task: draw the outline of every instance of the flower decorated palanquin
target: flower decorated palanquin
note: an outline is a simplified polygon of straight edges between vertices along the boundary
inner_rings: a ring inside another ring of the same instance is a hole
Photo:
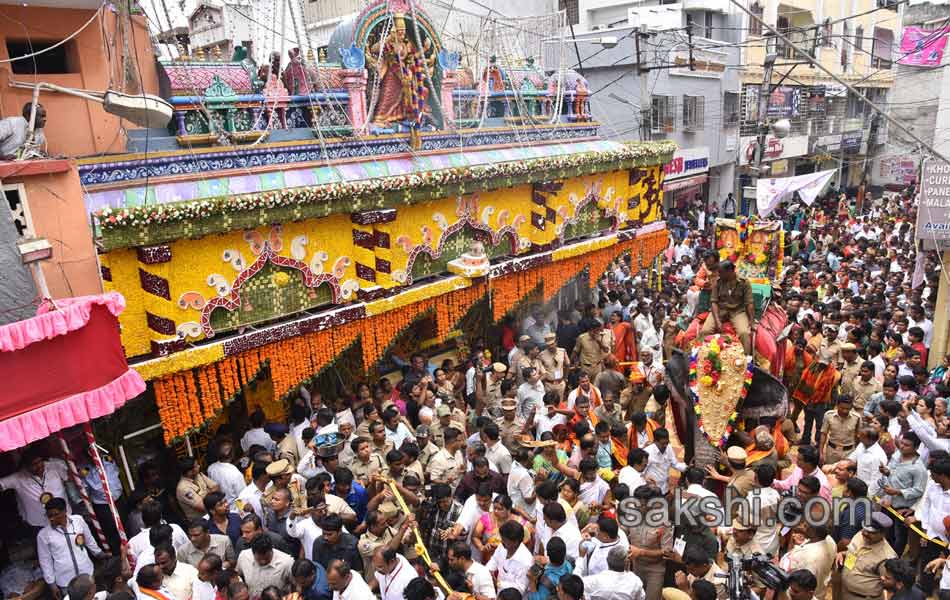
[[[418,68],[433,68],[431,85],[421,119],[408,126],[398,120],[374,126],[375,99],[365,54],[385,31],[386,10],[400,10],[405,2],[379,0],[331,38],[331,60],[341,60],[333,72],[294,52],[292,64],[281,71],[274,60],[267,69],[240,74],[227,63],[229,82],[218,68],[202,67],[205,94],[191,99],[196,109],[217,111],[224,132],[213,146],[84,159],[78,168],[85,187],[85,202],[97,232],[103,287],[123,293],[128,306],[120,318],[122,343],[131,365],[152,385],[167,441],[204,426],[237,394],[266,372],[275,398],[282,399],[343,355],[358,357],[364,372],[374,372],[396,340],[422,319],[434,326],[435,340],[413,340],[441,346],[458,334],[459,323],[476,311],[478,322],[500,319],[525,299],[551,300],[568,283],[583,276],[593,286],[616,258],[630,253],[634,269],[650,264],[669,241],[661,213],[663,169],[676,147],[671,141],[621,143],[601,139],[584,101],[584,81],[572,74],[545,89],[539,72],[503,78],[533,92],[535,119],[528,123],[502,115],[462,125],[453,112],[460,85],[477,85],[459,69],[458,56],[444,49],[423,12],[402,13],[403,25],[418,18],[425,60]],[[234,102],[268,96],[281,100],[261,109],[250,132],[267,132],[245,145],[233,134]],[[331,104],[345,107],[348,137],[321,122]],[[294,103],[311,103],[303,128],[292,115]],[[396,35],[387,44],[416,43]],[[478,269],[464,266],[477,255]],[[189,70],[175,71],[183,82]]]

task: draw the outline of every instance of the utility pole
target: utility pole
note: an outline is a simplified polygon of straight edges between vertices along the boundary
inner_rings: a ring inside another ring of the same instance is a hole
[[[636,70],[640,91],[640,106],[641,140],[647,140],[650,135],[650,128],[653,126],[647,116],[652,114],[652,100],[649,95],[647,78],[648,78],[650,70],[643,65],[643,58],[641,52],[641,37],[647,37],[647,26],[641,25],[639,29],[635,34]]]
[[[759,91],[757,113],[756,117],[757,131],[755,153],[751,162],[755,173],[756,180],[762,176],[762,166],[767,143],[767,137],[769,132],[768,113],[769,100],[771,93],[771,83],[776,57],[776,53],[768,53],[765,57],[763,68],[763,79]],[[747,203],[747,214],[752,214],[752,203]],[[744,194],[742,194],[742,202],[746,201]],[[741,156],[742,148],[738,148]]]

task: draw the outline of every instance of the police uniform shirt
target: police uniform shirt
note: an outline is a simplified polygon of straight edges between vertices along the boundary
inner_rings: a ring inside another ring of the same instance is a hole
[[[856,443],[856,434],[861,418],[856,412],[850,411],[848,415],[843,418],[838,414],[837,410],[829,410],[826,413],[822,423],[821,433],[826,434],[830,449],[834,445],[834,449],[840,451],[846,451],[850,452],[854,447]]]
[[[197,502],[200,502],[208,492],[213,482],[205,475],[199,472],[194,480],[182,477],[178,483],[176,489],[176,497],[183,512],[188,519],[202,518],[206,513],[204,510],[198,511],[191,506]]]
[[[449,452],[446,448],[442,448],[432,457],[429,463],[429,474],[432,482],[441,482],[448,483],[453,489],[464,472],[464,460],[460,451],[456,451],[454,455]]]
[[[364,463],[358,456],[353,462],[347,465],[353,474],[355,479],[364,485],[369,482],[373,474],[383,471],[384,465],[383,459],[376,453],[371,453],[368,461]]]
[[[884,572],[883,561],[898,557],[887,541],[882,539],[879,543],[871,545],[866,542],[862,530],[850,542],[846,551],[842,572],[842,581],[843,591],[867,597],[880,598],[883,592],[880,577]]]
[[[718,304],[722,315],[730,314],[735,312],[744,311],[745,307],[753,303],[753,299],[751,287],[748,281],[745,278],[737,277],[733,280],[729,281],[720,278],[713,289],[711,299],[712,303]]]

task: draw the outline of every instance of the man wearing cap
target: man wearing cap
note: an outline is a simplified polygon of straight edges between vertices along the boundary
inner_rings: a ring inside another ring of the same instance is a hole
[[[852,398],[848,395],[839,395],[836,401],[835,409],[826,412],[822,421],[819,446],[820,454],[823,459],[822,464],[833,464],[848,456],[855,448],[857,444],[858,430],[861,424],[861,418],[859,414],[852,410]]]
[[[593,318],[587,331],[579,336],[573,350],[572,362],[577,362],[582,370],[593,380],[601,370],[603,358],[612,352],[614,343],[612,331],[605,329],[601,320]]]
[[[855,344],[848,342],[840,345],[840,353],[842,361],[842,365],[839,370],[841,373],[841,392],[853,396],[854,392],[853,384],[855,379],[859,374],[863,362],[858,358]]]
[[[499,405],[503,397],[502,386],[508,368],[502,363],[496,362],[491,365],[491,369],[485,377],[483,403],[485,409],[492,417],[500,416],[501,412]]]
[[[518,339],[518,344],[508,353],[508,364],[513,370],[521,358],[521,357],[527,354],[527,349],[532,342],[530,335],[521,335]],[[519,376],[515,373],[516,378]]]
[[[747,458],[747,453],[745,449],[739,446],[732,446],[727,449],[726,454],[728,465],[732,473],[732,477],[728,480],[727,485],[733,488],[737,496],[744,498],[756,487],[755,473],[746,466]]]
[[[430,430],[430,439],[439,447],[444,447],[444,430],[452,425],[452,410],[446,403],[442,403],[436,409],[436,420],[429,426]]]
[[[883,598],[883,588],[881,577],[885,574],[884,561],[897,557],[895,552],[884,538],[884,532],[894,525],[892,519],[881,512],[874,512],[871,516],[870,522],[853,538],[844,552],[838,553],[838,562],[842,569],[842,600],[867,600]]]
[[[751,335],[752,328],[755,324],[755,313],[751,286],[747,280],[736,275],[735,264],[730,261],[720,262],[719,277],[712,289],[711,300],[711,313],[707,318],[699,335],[704,336],[722,331],[722,325],[725,320],[731,322],[738,336],[742,342],[746,354],[751,356],[752,352]]]
[[[555,333],[549,333],[544,336],[545,347],[539,356],[540,361],[544,368],[543,382],[546,392],[556,391],[563,400],[566,390],[565,378],[570,368],[570,360],[565,349],[558,347]]]
[[[262,498],[262,507],[268,506],[275,491],[286,488],[290,491],[292,506],[306,506],[306,493],[304,488],[306,481],[303,477],[295,472],[287,460],[281,459],[269,464],[266,468],[266,472],[272,481],[267,487]]]
[[[737,519],[733,521],[732,534],[726,539],[724,554],[725,556],[737,554],[745,558],[749,558],[758,553],[765,553],[755,538],[757,531],[756,525],[747,523],[741,519]]]
[[[520,383],[524,383],[524,370],[527,368],[532,368],[537,370],[540,378],[543,379],[547,374],[540,357],[541,346],[532,341],[526,344],[525,352],[514,365],[515,372],[517,377],[521,377]]]
[[[518,439],[525,431],[525,419],[517,415],[517,399],[505,397],[500,404],[502,412],[502,416],[494,420],[499,429],[500,439],[505,446],[512,454],[519,446]]]
[[[431,433],[429,425],[420,425],[416,428],[415,435],[416,442],[419,448],[419,453],[418,460],[424,470],[427,469],[431,457],[440,449],[431,440]]]

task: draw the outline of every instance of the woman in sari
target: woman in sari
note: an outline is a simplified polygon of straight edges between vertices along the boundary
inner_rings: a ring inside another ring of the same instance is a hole
[[[523,543],[529,548],[533,548],[533,528],[529,522],[512,512],[513,504],[511,498],[503,493],[493,499],[490,511],[484,513],[475,524],[472,535],[472,544],[481,554],[483,563],[488,561],[501,542],[499,531],[502,525],[509,521],[513,520],[521,524],[524,530],[524,536]]]

